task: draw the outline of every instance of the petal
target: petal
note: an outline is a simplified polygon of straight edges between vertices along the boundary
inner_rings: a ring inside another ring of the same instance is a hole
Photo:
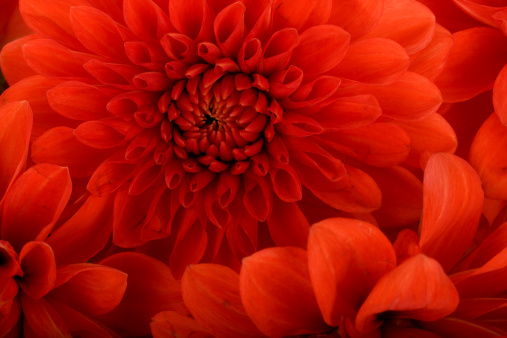
[[[392,40],[380,38],[370,38],[355,43],[350,46],[344,59],[330,73],[339,77],[344,77],[351,80],[368,83],[382,83],[391,82],[405,73],[410,64],[410,60],[404,48]]]
[[[207,1],[201,0],[173,0],[169,2],[169,13],[171,22],[178,31],[197,41],[212,41],[213,33],[213,25],[210,8],[209,9]]]
[[[173,311],[162,311],[153,317],[150,324],[151,332],[154,338],[179,337],[211,338],[213,336],[205,330],[195,319],[185,316]]]
[[[413,54],[421,50],[430,43],[435,31],[435,18],[432,12],[425,6],[414,0],[384,0],[384,5],[381,19],[369,33],[361,38],[380,37],[390,39],[395,41],[405,48],[409,55]]]
[[[48,131],[39,137],[32,145],[32,160],[36,163],[52,163],[68,167],[72,177],[85,177],[90,176],[101,162],[108,157],[109,153],[89,147],[78,141],[74,135],[74,130],[66,127],[57,127]],[[61,146],[65,143],[65,147]]]
[[[300,42],[293,52],[290,63],[295,66],[300,68],[307,74],[320,74],[328,71],[336,66],[345,56],[349,47],[350,35],[346,31],[339,27],[331,25],[321,25],[307,29],[300,36]]]
[[[21,176],[20,176],[7,195],[5,201],[2,217],[1,235],[3,240],[8,240],[18,252],[26,242],[34,240],[45,240],[62,212],[68,201],[71,193],[72,185],[67,168],[58,167],[54,165],[44,164],[37,165],[29,169]]]
[[[243,42],[245,31],[244,17],[246,9],[245,5],[240,2],[237,2],[225,8],[216,16],[214,23],[214,28],[217,44],[220,49],[226,57],[235,58]]]
[[[260,336],[261,334],[246,313],[241,300],[239,286],[239,275],[234,271],[227,267],[215,264],[200,264],[188,266],[182,278],[182,293],[185,304],[192,315],[202,327],[215,336],[220,337],[251,337]]]
[[[105,323],[119,334],[125,336],[140,336],[150,334],[149,328],[150,318],[160,312],[173,310],[184,314],[183,303],[179,282],[175,280],[170,271],[168,266],[155,259],[140,253],[127,252],[113,255],[106,258],[100,264],[112,267],[128,274],[128,280],[127,289],[121,303],[111,312],[100,317],[100,321]]]
[[[2,201],[5,193],[25,165],[28,153],[28,146],[33,120],[32,111],[27,101],[19,101],[17,102],[9,103],[0,107],[0,147],[2,150],[0,153],[0,201]]]
[[[308,271],[307,254],[304,249],[292,247],[262,249],[250,257],[244,258],[240,274],[240,286],[241,298],[248,314],[253,321],[262,332],[271,337],[280,337],[324,332],[329,329],[322,319],[312,288]]]
[[[433,321],[444,317],[450,314],[457,308],[459,301],[459,295],[456,289],[437,261],[421,254],[407,260],[379,280],[361,307],[356,318],[356,328],[361,332],[368,332],[382,324],[382,318],[407,318],[425,321]]]
[[[493,88],[493,102],[495,111],[503,125],[507,125],[507,98],[505,94],[507,91],[507,66],[505,66],[498,75]]]
[[[453,33],[459,31],[474,27],[480,26],[482,24],[468,15],[457,6],[454,1],[428,0],[417,0],[429,8],[435,15],[438,23]]]
[[[23,272],[23,276],[18,282],[24,293],[35,299],[45,296],[49,291],[53,289],[56,279],[56,265],[53,252],[50,246],[44,242],[36,241],[26,243],[21,250],[19,260],[21,268]]]
[[[141,2],[136,0],[128,0],[122,2],[123,14],[127,25],[133,33],[137,35],[142,40],[159,40],[166,31],[173,30],[169,18],[159,6],[155,2],[150,0]]]
[[[100,197],[90,196],[79,210],[67,221],[57,229],[51,235],[46,241],[52,248],[54,252],[56,260],[59,266],[72,263],[84,262],[88,260],[105,247],[110,237],[112,231],[112,227],[110,222],[112,205],[112,195],[104,197]]]
[[[381,17],[384,5],[384,0],[333,0],[332,11],[328,23],[336,25],[343,28],[350,33],[353,39],[361,36],[369,32],[379,21]]]
[[[274,198],[273,203],[273,211],[267,221],[268,228],[271,236],[277,246],[295,246],[303,248],[306,248],[309,230],[309,224],[305,216],[295,202],[291,202],[287,203],[282,201],[277,198]]]
[[[465,12],[474,18],[484,23],[494,27],[501,28],[502,20],[495,19],[495,13],[499,12],[503,9],[507,8],[503,2],[486,1],[476,0],[454,0],[453,2]]]
[[[502,331],[498,328],[468,320],[453,317],[449,317],[433,322],[425,322],[421,323],[421,326],[438,334],[442,337],[451,337],[453,336],[463,338],[488,337],[505,336],[505,331]]]
[[[56,286],[48,296],[79,311],[87,315],[99,315],[111,311],[120,303],[127,287],[127,274],[116,269],[95,264],[84,263],[72,264],[58,268]]]
[[[19,57],[22,55],[22,46],[29,41],[40,38],[36,35],[29,35],[13,41],[3,47],[0,54],[0,67],[2,70],[2,76],[4,77],[8,84],[12,85],[21,80],[37,74],[26,62],[23,57]]]
[[[23,311],[23,316],[24,334],[29,336],[31,331],[33,336],[35,336],[35,332],[39,335],[45,337],[62,337],[70,338],[71,335],[64,321],[56,309],[52,307],[50,303],[43,298],[41,299],[34,299],[27,295],[21,293],[21,304]]]
[[[331,11],[332,1],[330,0],[315,1],[297,0],[277,0],[274,5],[274,30],[276,31],[282,28],[292,27],[301,32],[310,27],[324,24],[328,19]]]
[[[107,119],[102,121],[88,121],[81,124],[75,129],[74,134],[77,140],[90,147],[97,149],[107,149],[119,147],[123,142],[126,136],[123,135],[110,125],[107,123]]]
[[[435,84],[440,88],[445,102],[458,102],[467,100],[487,90],[491,89],[496,77],[507,61],[507,39],[501,32],[496,29],[484,27],[478,27],[458,32],[453,34],[454,44],[452,48],[446,64],[441,74],[435,78]],[[473,50],[469,46],[474,46]]]
[[[420,245],[423,253],[438,260],[445,271],[449,271],[457,262],[473,239],[479,222],[484,196],[478,175],[468,163],[456,156],[444,153],[439,153],[432,156],[428,162],[425,170],[423,184],[423,212],[420,237]]]
[[[308,243],[308,262],[311,280],[319,306],[326,322],[332,326],[338,326],[342,316],[354,317],[362,303],[377,281],[396,266],[396,255],[392,246],[388,240],[379,229],[368,223],[357,220],[341,218],[331,218],[315,224],[311,227]]]

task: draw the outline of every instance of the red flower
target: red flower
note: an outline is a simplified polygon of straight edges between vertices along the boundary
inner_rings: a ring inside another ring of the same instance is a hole
[[[381,224],[404,225],[416,221],[421,207],[421,198],[405,199],[406,195],[418,196],[421,184],[411,172],[396,166],[404,162],[418,168],[434,151],[453,151],[456,145],[454,133],[436,111],[441,102],[440,93],[430,80],[438,75],[449,49],[449,33],[436,25],[431,11],[414,0],[355,1],[239,1],[197,0],[100,2],[79,0],[43,2],[24,0],[19,3],[25,22],[38,33],[10,43],[1,54],[2,67],[12,88],[2,96],[6,101],[26,99],[36,105],[32,161],[67,166],[75,182],[87,181],[87,190],[94,196],[114,196],[113,243],[123,247],[135,247],[157,239],[167,238],[144,248],[168,259],[175,274],[180,276],[187,264],[203,260],[224,262],[237,268],[240,258],[262,247],[274,244],[305,247],[309,226],[301,208],[309,199],[318,205],[350,213],[369,213],[381,207],[381,191],[388,191],[393,182],[398,188],[384,194],[385,207],[377,212]],[[388,212],[388,205],[398,205],[400,212]],[[413,193],[401,192],[408,186]]]

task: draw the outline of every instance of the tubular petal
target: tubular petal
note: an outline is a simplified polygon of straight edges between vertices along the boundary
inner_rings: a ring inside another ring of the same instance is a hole
[[[333,218],[316,223],[311,227],[308,243],[308,264],[313,288],[321,311],[327,324],[337,327],[340,323],[342,316],[354,317],[370,291],[380,278],[396,266],[396,255],[392,246],[388,240],[379,229],[368,223],[357,220],[341,218]]]
[[[195,319],[185,316],[173,311],[162,311],[153,317],[150,325],[151,333],[154,338],[180,337],[210,338],[213,336],[205,330]]]
[[[445,102],[459,102],[467,100],[487,90],[491,89],[498,74],[507,61],[507,39],[499,30],[487,27],[477,27],[461,31],[453,34],[454,44],[452,48],[446,64],[441,74],[435,78],[435,84],[440,88]],[[474,49],[469,47],[474,45]]]
[[[242,45],[245,34],[244,13],[245,15],[246,7],[240,2],[236,2],[223,9],[216,17],[214,23],[214,31],[218,47],[220,48],[224,56],[235,58],[239,49]]]
[[[8,240],[18,252],[25,243],[34,240],[45,240],[64,209],[70,197],[72,186],[67,168],[60,167],[48,164],[41,164],[28,169],[23,175],[19,177],[6,196],[2,217],[1,235],[3,240]]]
[[[505,66],[498,75],[493,88],[493,102],[495,111],[503,125],[507,125],[507,97],[505,94],[507,91],[507,66]]]
[[[261,334],[246,313],[241,301],[239,286],[239,275],[230,268],[216,264],[200,264],[188,266],[182,278],[182,293],[184,301],[190,312],[200,325],[215,336],[220,337],[259,337]]]
[[[379,280],[361,307],[356,318],[356,328],[361,332],[368,332],[383,324],[379,316],[390,318],[390,313],[395,318],[407,318],[425,321],[434,321],[449,315],[457,308],[459,301],[459,295],[456,289],[441,267],[438,262],[424,255],[420,254],[407,260]]]
[[[41,298],[54,288],[56,279],[56,265],[53,252],[50,246],[43,242],[37,241],[33,241],[25,244],[21,250],[19,258],[20,266],[23,272],[23,276],[18,282],[24,293],[35,299]]]
[[[423,212],[420,236],[420,245],[423,253],[438,260],[445,271],[449,271],[457,262],[470,244],[475,234],[479,222],[484,195],[478,175],[468,163],[456,156],[444,153],[439,153],[432,156],[428,162],[425,171],[423,183]]]
[[[99,320],[105,323],[119,334],[124,336],[128,335],[141,336],[150,334],[149,325],[152,317],[162,311],[175,311],[186,314],[181,296],[180,283],[174,279],[167,265],[155,259],[140,253],[126,252],[110,256],[99,263],[121,271],[128,275],[128,282],[125,294],[121,302],[113,311],[101,316]]]
[[[244,258],[240,274],[240,287],[241,299],[249,316],[262,332],[271,337],[280,337],[324,332],[329,329],[322,319],[312,288],[308,271],[307,252],[301,248],[289,247],[276,247],[262,250],[249,257]]]
[[[9,103],[0,107],[0,147],[2,150],[0,153],[0,202],[2,201],[5,193],[12,183],[14,179],[18,176],[25,165],[28,153],[28,146],[33,120],[32,111],[27,101],[20,101]]]
[[[384,5],[384,0],[333,0],[332,11],[328,23],[334,24],[347,30],[351,35],[353,40],[369,32],[380,21]]]

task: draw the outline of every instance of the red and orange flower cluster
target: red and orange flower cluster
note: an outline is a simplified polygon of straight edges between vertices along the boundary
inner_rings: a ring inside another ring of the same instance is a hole
[[[507,0],[11,0],[3,2],[0,17],[0,65],[6,88],[0,96],[0,336],[15,337],[264,337],[308,336],[361,337],[482,337],[507,336]]]

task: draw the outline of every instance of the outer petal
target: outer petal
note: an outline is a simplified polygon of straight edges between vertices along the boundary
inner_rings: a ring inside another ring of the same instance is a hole
[[[46,295],[54,286],[56,279],[56,265],[53,252],[50,246],[44,242],[34,241],[24,245],[20,253],[20,265],[23,272],[23,277],[19,279],[19,284],[25,294],[29,295],[32,298],[40,298]]]
[[[35,35],[28,35],[12,42],[3,47],[0,54],[0,67],[2,70],[2,74],[8,84],[12,85],[21,80],[37,74],[26,62],[21,56],[22,54],[22,46],[29,41],[39,38]]]
[[[264,249],[244,259],[240,274],[240,286],[241,298],[248,314],[263,333],[271,337],[279,337],[324,332],[329,329],[322,319],[312,288],[308,272],[307,253],[303,249],[291,247]]]
[[[262,335],[247,314],[241,301],[239,286],[239,276],[236,272],[229,268],[221,265],[213,264],[199,264],[188,266],[182,278],[182,293],[185,304],[198,323],[208,331],[217,337],[257,337]]]
[[[506,333],[500,329],[472,321],[458,318],[449,317],[433,322],[425,322],[421,323],[421,326],[438,334],[442,337],[456,337],[465,338],[488,337],[504,337]]]
[[[15,178],[21,171],[25,165],[28,152],[28,146],[33,120],[32,111],[27,101],[20,101],[7,104],[0,107],[0,149],[2,149],[0,153],[0,202],[2,201],[5,193]]]
[[[426,166],[423,184],[423,213],[420,237],[420,245],[423,253],[436,259],[440,262],[445,271],[449,271],[457,262],[473,239],[479,222],[484,196],[478,175],[467,162],[453,155],[442,153],[432,155]]]
[[[6,197],[2,217],[1,235],[3,240],[8,240],[18,252],[25,243],[32,240],[45,240],[49,233],[61,214],[69,199],[72,187],[71,182],[67,168],[46,164],[35,166],[26,171],[16,182],[12,187]]]
[[[277,30],[281,28],[293,27],[302,32],[307,28],[324,24],[328,20],[331,10],[332,0],[313,1],[301,0],[278,0],[274,2],[274,29]]]
[[[453,34],[454,44],[451,50],[448,61],[445,66],[441,74],[435,78],[435,84],[440,88],[445,102],[458,102],[467,100],[491,88],[498,73],[507,61],[507,38],[499,31],[492,28],[482,27],[478,27],[458,32]],[[469,47],[474,45],[474,49]]]
[[[499,73],[493,88],[493,102],[495,111],[503,125],[507,125],[507,95],[504,94],[507,92],[507,66],[505,66],[500,73]]]
[[[457,308],[459,301],[459,295],[456,289],[437,261],[421,254],[411,258],[406,261],[379,280],[361,307],[356,318],[356,328],[361,332],[369,332],[382,324],[382,318],[407,318],[428,321],[433,321],[444,317],[450,314]]]
[[[64,321],[56,310],[44,299],[34,299],[27,295],[21,293],[21,304],[23,311],[23,318],[24,332],[28,337],[32,332],[33,336],[35,332],[42,337],[61,337],[70,338],[71,335]]]
[[[164,338],[171,337],[173,338],[182,337],[209,338],[214,337],[204,329],[195,319],[185,316],[173,311],[163,311],[154,316],[150,324],[151,332],[154,338]]]
[[[413,54],[421,50],[431,42],[435,29],[435,18],[432,12],[426,7],[420,3],[414,0],[384,0],[383,14],[378,24],[367,34],[362,38],[371,37],[381,37],[390,39],[397,42],[406,49],[409,55]]]
[[[453,2],[464,11],[471,16],[476,19],[484,23],[494,27],[501,28],[502,20],[495,19],[495,13],[499,12],[503,9],[507,8],[506,4],[501,1],[495,3],[494,1],[474,0],[454,0]]]
[[[105,323],[119,334],[124,335],[140,336],[149,334],[149,328],[150,318],[161,311],[168,310],[175,310],[181,313],[184,313],[179,282],[175,280],[167,266],[161,262],[155,259],[140,253],[127,252],[113,255],[103,260],[100,264],[113,267],[128,274],[128,282],[127,289],[121,303],[116,309],[109,313],[100,317],[99,320]]]
[[[328,23],[336,25],[343,28],[349,32],[353,39],[367,33],[378,23],[381,18],[384,4],[384,0],[333,0],[333,4],[331,14]]]
[[[180,33],[184,34],[193,39],[200,41],[204,40],[208,41],[212,41],[213,33],[213,26],[210,8],[209,9],[207,1],[203,0],[173,0],[169,2],[169,13],[171,22]]]
[[[333,218],[314,224],[311,228],[308,243],[308,261],[311,280],[320,309],[326,322],[332,326],[339,326],[342,316],[354,317],[362,303],[377,281],[385,274],[396,266],[396,255],[392,246],[388,240],[379,229],[368,223],[362,221],[342,218]]]

